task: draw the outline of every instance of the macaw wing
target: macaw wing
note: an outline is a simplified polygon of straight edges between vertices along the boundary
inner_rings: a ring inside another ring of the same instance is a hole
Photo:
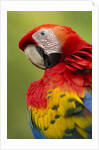
[[[85,101],[89,100],[87,99],[92,97],[88,97],[88,93],[87,92],[82,100],[80,97],[78,97],[77,93],[74,93],[66,91],[61,91],[61,89],[60,88],[56,88],[55,90],[54,88],[54,93],[57,93],[52,95],[54,100],[54,101],[58,99],[57,110],[57,114],[58,112],[60,116],[60,120],[56,121],[59,123],[55,125],[59,126],[57,125],[60,124],[61,124],[61,127],[60,127],[63,132],[62,131],[61,136],[63,133],[63,137],[61,138],[91,138],[92,136],[92,114],[89,109],[90,109],[87,102]],[[52,107],[55,107],[55,103],[54,106]],[[91,101],[90,99],[89,103]],[[64,134],[65,131],[65,136]],[[62,129],[63,127],[63,131]]]
[[[84,103],[86,100],[85,98],[84,101],[78,97],[76,93],[70,93],[66,91],[61,91],[61,89],[59,88],[55,88],[55,89],[48,91],[47,97],[46,98],[48,102],[48,104],[46,108],[39,109],[37,110],[34,108],[29,108],[29,112],[30,110],[31,112],[30,126],[32,126],[32,130],[33,134],[36,138],[51,138],[49,139],[57,138],[55,139],[61,138],[65,138],[69,139],[76,138],[76,139],[81,138],[92,138],[92,115],[90,111],[88,110],[86,104],[84,107]]]

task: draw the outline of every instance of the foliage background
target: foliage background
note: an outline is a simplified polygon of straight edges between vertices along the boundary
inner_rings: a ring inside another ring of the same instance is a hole
[[[18,47],[18,43],[21,37],[22,37],[29,31],[35,27],[42,24],[50,23],[54,24],[58,24],[71,27],[85,40],[90,43],[92,43],[92,12],[90,11],[58,11],[50,11],[46,12],[42,11],[43,12],[37,11],[8,11],[7,14],[7,138],[10,139],[29,139],[33,138],[32,135],[29,125],[28,120],[26,109],[26,101],[25,103],[26,96],[26,92],[28,88],[30,83],[35,80],[39,80],[43,75],[43,71],[37,68],[30,63],[24,54]]]

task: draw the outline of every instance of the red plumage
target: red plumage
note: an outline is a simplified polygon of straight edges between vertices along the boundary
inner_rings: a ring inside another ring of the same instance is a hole
[[[38,81],[32,82],[27,92],[27,95],[26,102],[28,106],[31,105],[37,108],[46,107],[47,105],[47,101],[46,97],[48,89],[53,89],[58,86],[59,86],[64,89],[65,86],[65,88],[67,87],[70,91],[71,89],[70,88],[72,85],[72,91],[75,91],[81,97],[84,91],[84,90],[88,90],[91,88],[92,80],[92,45],[83,40],[78,34],[69,27],[62,26],[58,25],[50,24],[46,24],[35,28],[29,32],[20,40],[19,45],[19,47],[22,51],[26,46],[26,45],[34,43],[34,44],[38,45],[34,39],[32,37],[33,34],[42,28],[52,28],[55,33],[58,39],[61,41],[62,45],[62,57],[59,63],[53,67],[46,70],[42,79]]]
[[[40,80],[32,82],[29,87],[27,93],[26,97],[26,101],[30,126],[33,134],[34,138],[86,138],[92,138],[92,96],[91,92],[92,86],[92,45],[83,40],[78,34],[69,27],[51,24],[46,24],[35,28],[29,32],[20,40],[19,44],[19,48],[25,52],[31,62],[35,65],[40,68],[45,69],[44,75]]]

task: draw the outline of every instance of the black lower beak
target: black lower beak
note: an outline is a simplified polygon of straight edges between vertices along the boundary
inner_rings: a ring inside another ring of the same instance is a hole
[[[50,68],[57,64],[60,60],[62,56],[61,53],[52,53],[48,55],[44,54],[43,59],[44,57],[44,63],[46,67],[46,68]]]
[[[60,60],[62,56],[61,53],[52,53],[48,55],[44,53],[43,49],[38,46],[36,46],[36,48],[39,54],[40,54],[44,61],[44,64],[46,68],[50,68],[57,64]]]

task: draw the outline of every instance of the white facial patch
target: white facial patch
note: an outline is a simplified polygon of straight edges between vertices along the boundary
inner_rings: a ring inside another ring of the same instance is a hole
[[[42,69],[46,69],[44,65],[44,61],[40,54],[37,52],[36,47],[32,45],[28,45],[24,50],[26,55],[31,62],[36,66]]]
[[[43,49],[45,54],[56,53],[61,53],[61,44],[57,38],[56,37],[52,29],[47,29],[43,28],[33,34],[32,37],[38,44],[38,46],[39,46]]]

